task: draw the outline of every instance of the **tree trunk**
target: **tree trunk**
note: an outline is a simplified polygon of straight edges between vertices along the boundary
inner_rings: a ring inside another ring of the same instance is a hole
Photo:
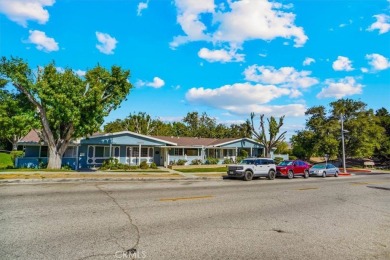
[[[57,152],[55,147],[48,147],[49,153],[48,160],[48,164],[47,169],[61,169],[62,161],[62,155]]]

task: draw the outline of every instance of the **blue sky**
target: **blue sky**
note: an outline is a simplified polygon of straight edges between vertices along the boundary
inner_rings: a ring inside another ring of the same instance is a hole
[[[350,98],[363,101],[375,110],[381,107],[390,108],[390,0],[307,0],[285,1],[251,0],[234,1],[230,0],[60,0],[0,0],[0,56],[17,56],[27,60],[32,67],[45,65],[54,60],[58,69],[69,67],[82,76],[84,72],[98,64],[108,67],[115,64],[132,71],[130,80],[134,87],[125,102],[107,118],[106,122],[125,117],[134,112],[145,112],[164,121],[179,121],[189,112],[205,112],[221,123],[240,123],[245,121],[252,112],[276,116],[286,115],[284,130],[288,130],[288,138],[297,130],[304,128],[306,108],[316,105],[326,105],[340,98]]]

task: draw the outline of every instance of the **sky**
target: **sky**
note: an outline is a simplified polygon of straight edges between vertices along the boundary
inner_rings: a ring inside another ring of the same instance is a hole
[[[329,103],[341,98],[348,98],[365,102],[369,108],[376,110],[382,107],[390,110],[390,0],[240,0],[33,0],[0,0],[0,56],[24,58],[32,68],[46,65],[54,61],[59,71],[68,67],[82,77],[86,71],[99,64],[107,68],[115,64],[131,71],[130,81],[133,86],[126,100],[106,118],[106,123],[118,119],[123,119],[131,113],[145,112],[155,118],[166,122],[179,121],[190,112],[205,112],[223,124],[244,123],[252,113],[278,117],[285,115],[283,131],[288,131],[287,138],[291,137],[296,131],[304,129],[306,118],[304,114],[309,107],[320,105],[329,108]]]

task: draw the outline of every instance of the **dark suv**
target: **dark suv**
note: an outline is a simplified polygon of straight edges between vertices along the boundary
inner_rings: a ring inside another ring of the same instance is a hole
[[[238,164],[233,165],[229,165],[227,171],[228,177],[235,177],[242,178],[246,181],[250,181],[255,177],[267,177],[272,180],[275,179],[276,173],[276,166],[273,160],[269,158],[246,158]]]
[[[309,170],[311,166],[312,165],[308,163],[300,160],[284,160],[276,166],[277,175],[278,177],[280,176],[287,177],[290,179],[294,178],[294,176],[303,176],[304,178],[308,178],[309,176]]]

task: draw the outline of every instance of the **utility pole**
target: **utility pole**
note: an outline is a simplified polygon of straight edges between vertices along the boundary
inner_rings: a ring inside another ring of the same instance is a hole
[[[344,173],[348,173],[346,171],[345,149],[344,133],[343,118],[343,114],[340,115],[341,119],[341,131],[342,147],[343,167]]]

